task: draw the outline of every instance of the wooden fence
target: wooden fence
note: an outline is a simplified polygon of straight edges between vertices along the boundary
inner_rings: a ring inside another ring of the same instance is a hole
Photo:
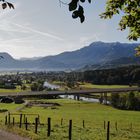
[[[21,126],[24,126],[25,130],[29,131],[28,130],[28,127],[29,129],[30,125],[33,125],[34,127],[34,133],[38,134],[38,127],[42,125],[47,128],[46,130],[47,137],[51,137],[49,136],[53,135],[52,129],[51,125],[52,121],[50,117],[48,119],[47,117],[47,122],[46,124],[40,123],[40,118],[39,114],[22,114],[12,113],[8,113],[5,117],[5,125],[9,126],[9,125],[14,127],[15,125],[18,126],[20,127],[18,128],[24,128]],[[106,140],[110,140],[110,130],[111,132],[110,123],[111,125],[110,121],[103,121],[103,128],[106,132]],[[73,122],[72,120],[69,120],[68,127],[68,139],[71,140],[72,140]],[[34,123],[29,122],[28,120],[29,116],[34,116]],[[115,122],[114,127],[117,132],[118,130],[118,126],[117,122]],[[85,120],[84,120],[80,123],[82,123],[82,127],[85,128],[86,126]],[[15,116],[19,116],[19,120],[17,123],[15,120]],[[60,121],[60,124],[62,127],[63,123],[63,117]],[[132,123],[130,124],[130,128],[131,132],[133,130]]]

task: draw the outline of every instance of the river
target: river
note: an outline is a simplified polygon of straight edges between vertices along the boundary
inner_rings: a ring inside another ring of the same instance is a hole
[[[46,81],[44,83],[44,87],[45,87],[49,88],[53,90],[54,89],[59,89],[60,87],[60,86],[52,84]],[[84,97],[79,97],[79,100],[89,102],[99,102],[99,99],[92,98]],[[60,95],[61,98],[72,99],[74,99],[74,95]]]
[[[80,96],[79,99],[80,101],[93,102],[99,102],[99,99],[92,98],[84,97]],[[75,99],[74,95],[60,95],[61,98],[72,99],[74,100]]]

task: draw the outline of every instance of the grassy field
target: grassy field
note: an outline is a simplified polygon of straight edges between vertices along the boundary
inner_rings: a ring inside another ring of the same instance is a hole
[[[97,85],[89,83],[84,83],[79,86],[84,89],[84,88],[88,89],[86,88],[128,88],[130,86],[128,85]]]
[[[16,89],[8,89],[0,88],[0,94],[4,94],[9,93],[7,94],[11,93],[9,94],[22,92],[30,91],[29,85],[26,85],[27,89],[26,90],[22,90],[20,86],[17,86]]]
[[[59,103],[60,105],[61,106],[51,107],[27,107],[25,108],[21,111],[16,111],[14,112],[21,113],[36,113],[40,115],[40,121],[46,125],[42,126],[39,126],[38,134],[34,134],[34,128],[33,126],[29,126],[29,130],[25,132],[25,127],[23,126],[21,130],[17,127],[10,127],[10,130],[25,136],[27,136],[35,140],[35,139],[42,140],[49,139],[47,140],[67,140],[68,138],[68,123],[71,118],[73,121],[73,128],[72,139],[75,140],[106,140],[106,130],[104,130],[104,121],[110,121],[111,125],[111,132],[110,139],[113,140],[139,140],[140,138],[140,112],[132,111],[128,111],[118,110],[113,108],[109,106],[102,105],[95,103],[90,103],[71,100],[62,99],[59,99],[55,100],[40,100],[44,102],[48,102]],[[52,129],[51,136],[47,139],[47,124],[47,118],[51,116],[52,124]],[[12,104],[11,106],[3,104],[0,104],[5,109],[14,110],[14,108],[17,108],[17,105]],[[34,116],[29,116],[27,121],[34,122]],[[2,123],[4,123],[4,117],[2,113],[1,112],[0,117],[2,119]],[[119,123],[118,124],[118,129],[116,132],[115,126],[115,122]],[[85,122],[85,128],[83,128],[82,123],[83,119]],[[63,125],[61,125],[61,120],[63,117]],[[17,117],[15,121],[19,121],[19,117]],[[131,126],[131,122],[132,124],[132,129]]]
[[[0,93],[12,93],[21,92],[23,90],[17,89],[0,89]]]

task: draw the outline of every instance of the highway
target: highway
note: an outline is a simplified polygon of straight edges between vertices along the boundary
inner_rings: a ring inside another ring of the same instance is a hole
[[[58,95],[84,95],[95,94],[99,93],[97,94],[108,93],[114,93],[112,94],[119,93],[124,93],[134,91],[140,91],[140,87],[131,87],[129,88],[104,88],[106,89],[101,88],[97,88],[86,90],[76,90],[60,91],[43,91],[31,92],[33,91],[26,92],[10,93],[0,93],[0,96],[35,96],[48,95],[50,96],[53,95],[51,96],[55,95],[53,96]]]

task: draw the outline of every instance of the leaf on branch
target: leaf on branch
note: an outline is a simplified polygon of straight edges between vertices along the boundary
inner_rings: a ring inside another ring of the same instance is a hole
[[[3,3],[2,6],[3,9],[6,9],[7,8],[7,4],[5,3]]]
[[[69,4],[69,11],[72,11],[76,9],[77,7],[78,0],[72,0]]]
[[[72,13],[72,18],[78,18],[79,16],[79,12],[77,10]]]
[[[13,4],[8,2],[7,3],[10,9],[12,8],[15,9]]]
[[[83,15],[84,11],[82,6],[79,6],[78,10],[79,14]]]
[[[88,0],[89,3],[91,3],[91,0]]]
[[[85,20],[85,16],[83,15],[79,17],[81,18],[80,19],[80,20],[82,24]]]
[[[69,11],[73,11],[72,15],[72,19],[73,17],[74,19],[79,17],[80,18],[80,22],[83,23],[85,20],[84,12],[84,8],[80,5],[80,1],[81,3],[85,3],[87,1],[85,0],[70,0],[70,3],[68,5],[69,7]],[[89,3],[91,3],[91,0],[88,0]]]
[[[81,23],[83,23],[85,19],[83,7],[79,5],[79,6],[78,10],[79,16]]]

